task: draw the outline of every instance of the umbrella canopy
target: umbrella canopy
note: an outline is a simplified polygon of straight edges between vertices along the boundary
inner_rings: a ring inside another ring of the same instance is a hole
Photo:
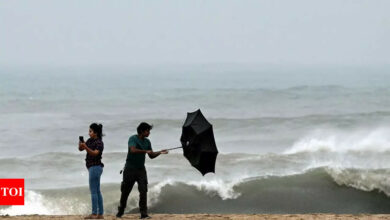
[[[180,140],[182,144],[184,155],[194,167],[200,171],[204,175],[209,172],[215,173],[215,165],[216,159],[218,152],[215,141],[212,126],[206,119],[201,112],[199,108],[196,112],[187,113],[187,117],[182,128],[182,134]]]

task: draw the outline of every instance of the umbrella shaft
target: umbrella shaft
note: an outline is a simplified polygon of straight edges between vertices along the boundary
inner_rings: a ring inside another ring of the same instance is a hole
[[[183,147],[174,147],[176,148],[165,149],[168,150],[172,150],[181,148]]]

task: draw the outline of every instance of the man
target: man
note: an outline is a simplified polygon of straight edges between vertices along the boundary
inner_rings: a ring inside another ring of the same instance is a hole
[[[148,184],[147,175],[145,167],[145,153],[152,159],[156,158],[161,154],[166,154],[169,152],[167,150],[163,150],[158,152],[153,152],[152,149],[150,140],[147,138],[150,134],[150,130],[152,129],[152,125],[147,124],[149,123],[142,122],[137,128],[137,135],[130,136],[128,143],[128,153],[125,168],[123,174],[123,180],[121,184],[121,193],[120,204],[118,208],[118,213],[115,215],[119,218],[123,216],[127,201],[129,195],[132,189],[135,182],[137,182],[140,197],[139,200],[139,207],[141,215],[140,219],[146,219],[150,218],[147,213],[147,198]]]

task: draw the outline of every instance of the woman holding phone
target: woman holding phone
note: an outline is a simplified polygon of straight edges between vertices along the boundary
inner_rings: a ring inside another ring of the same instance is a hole
[[[100,189],[100,180],[103,170],[104,165],[101,161],[102,157],[102,153],[104,149],[104,144],[102,140],[102,132],[103,126],[100,124],[94,123],[90,125],[89,132],[90,137],[85,143],[82,137],[80,137],[79,147],[79,151],[87,150],[86,159],[85,158],[87,168],[89,173],[89,186],[91,194],[92,208],[92,214],[84,218],[86,219],[104,219],[103,215],[104,213],[103,202],[103,198]]]

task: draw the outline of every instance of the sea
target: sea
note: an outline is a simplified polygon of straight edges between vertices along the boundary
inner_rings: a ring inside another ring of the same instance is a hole
[[[101,181],[101,188],[104,200],[105,213],[115,215],[120,197],[121,169],[123,168],[128,150],[128,138],[135,133],[137,125],[144,121],[154,125],[149,138],[155,151],[179,146],[182,126],[188,112],[200,109],[213,126],[215,139],[219,152],[216,163],[216,171],[202,176],[184,157],[181,149],[177,149],[153,159],[145,159],[149,182],[148,203],[149,213],[347,213],[390,213],[390,68],[341,66],[331,67],[301,67],[255,66],[214,64],[210,65],[179,65],[143,67],[98,66],[90,67],[0,67],[0,178],[25,178],[25,206],[0,206],[0,215],[22,215],[27,214],[60,215],[87,214],[91,213],[91,202],[88,184],[88,171],[85,166],[85,152],[78,152],[78,137],[82,135],[87,139],[89,126],[93,122],[103,123],[104,145],[103,157],[104,169]],[[138,191],[135,185],[128,200],[127,213],[138,213]]]

